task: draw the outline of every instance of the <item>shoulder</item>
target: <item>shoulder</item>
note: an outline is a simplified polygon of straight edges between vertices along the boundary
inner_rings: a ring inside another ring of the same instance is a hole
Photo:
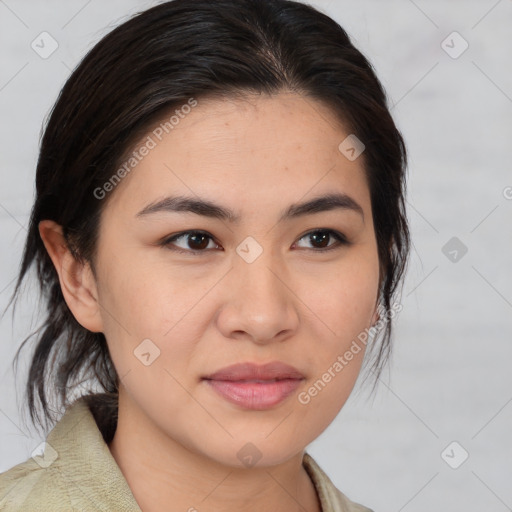
[[[57,467],[44,467],[31,458],[0,474],[0,510],[7,512],[37,510],[43,511],[58,510],[71,510],[71,502],[67,496],[64,483]]]
[[[88,406],[82,399],[69,406],[60,420],[48,434],[43,455],[36,455],[0,474],[0,510],[7,512],[42,512],[116,510],[124,512],[141,512],[124,477],[112,456],[92,413]]]
[[[73,510],[76,505],[69,490],[73,471],[78,462],[75,457],[78,438],[85,430],[90,429],[90,425],[83,421],[87,416],[87,410],[81,403],[68,408],[60,420],[49,433],[44,444],[44,450],[42,454],[33,456],[0,474],[0,511],[28,511]],[[81,429],[74,427],[79,421]]]
[[[306,452],[304,456],[303,463],[315,486],[320,501],[322,506],[322,512],[374,512],[373,510],[351,500],[334,485],[326,473],[320,467],[312,457]]]

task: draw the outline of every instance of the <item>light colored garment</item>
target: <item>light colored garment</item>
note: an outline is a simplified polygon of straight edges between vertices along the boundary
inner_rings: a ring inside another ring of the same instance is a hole
[[[0,475],[0,510],[7,512],[51,512],[90,511],[141,512],[128,484],[110,451],[91,411],[83,400],[79,399],[72,404],[47,436],[44,455],[33,457],[13,467]],[[321,503],[322,512],[372,512],[371,510],[351,501],[337,489],[309,454],[305,452],[303,464],[315,487]]]

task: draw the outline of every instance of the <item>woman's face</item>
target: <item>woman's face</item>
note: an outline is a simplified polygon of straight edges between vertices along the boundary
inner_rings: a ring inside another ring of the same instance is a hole
[[[324,105],[291,93],[271,96],[251,96],[246,100],[197,100],[196,107],[181,109],[172,124],[166,124],[173,112],[144,136],[136,147],[138,160],[113,191],[102,217],[97,257],[97,291],[103,328],[113,361],[121,380],[121,404],[136,417],[141,432],[227,465],[240,466],[250,456],[261,465],[275,465],[300,452],[330,424],[349,397],[361,367],[365,346],[356,338],[374,322],[377,303],[379,266],[369,192],[361,158],[338,148],[348,135]],[[217,381],[204,378],[236,363],[264,364],[278,361],[296,368],[303,379],[288,379],[271,384],[267,374],[259,383],[243,375],[220,376]],[[140,212],[165,199],[179,197],[196,202],[196,208],[172,210],[179,202],[168,200],[168,210]],[[339,195],[339,201],[324,202],[310,209],[300,206],[328,195]],[[338,232],[349,244],[338,241]],[[231,211],[237,221],[224,214]]]

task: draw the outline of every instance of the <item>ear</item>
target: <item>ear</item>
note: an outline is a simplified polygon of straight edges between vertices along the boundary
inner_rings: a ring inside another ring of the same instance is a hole
[[[65,300],[75,319],[85,328],[92,332],[103,332],[103,323],[101,317],[95,278],[88,263],[84,264],[77,261],[71,253],[62,232],[62,226],[50,220],[44,220],[39,223],[39,232],[48,253],[58,273],[61,289]]]

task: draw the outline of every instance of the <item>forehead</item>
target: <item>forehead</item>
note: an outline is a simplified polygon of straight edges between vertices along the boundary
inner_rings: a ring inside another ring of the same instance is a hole
[[[326,105],[294,93],[282,93],[272,96],[255,95],[234,99],[198,99],[195,108],[177,108],[167,113],[150,128],[127,155],[123,164],[128,171],[113,192],[112,208],[121,208],[133,215],[148,203],[171,192],[204,197],[223,198],[242,207],[264,199],[281,202],[288,198],[293,202],[310,193],[315,194],[339,187],[340,191],[357,195],[362,202],[367,200],[367,189],[362,157],[352,162],[341,153],[339,146],[349,133]]]

